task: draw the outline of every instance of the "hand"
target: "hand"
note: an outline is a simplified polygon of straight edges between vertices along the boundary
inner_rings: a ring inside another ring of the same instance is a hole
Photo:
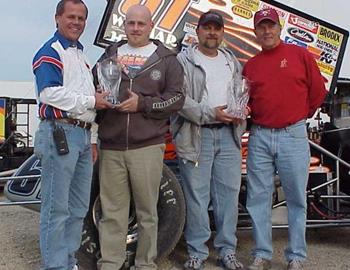
[[[105,91],[101,93],[100,92],[96,92],[95,95],[95,108],[98,109],[105,109],[112,108],[115,106],[104,98],[110,94],[106,91]]]
[[[238,125],[242,124],[243,120],[244,119],[238,118],[232,118],[232,122],[234,125]]]
[[[128,113],[132,113],[137,111],[139,96],[135,93],[128,89],[128,99],[127,99],[121,103],[115,106],[116,109],[122,112]]]
[[[98,151],[97,144],[92,144],[91,146],[92,152],[92,156],[93,164],[95,164],[96,160],[97,162],[98,156]]]
[[[224,111],[227,107],[228,106],[224,105],[222,106],[215,107],[215,117],[217,121],[222,122],[228,124],[232,123],[235,118],[231,117],[233,116]]]
[[[250,107],[247,105],[244,109],[244,114],[246,117],[250,115],[251,111]],[[232,122],[237,125],[240,124],[242,124],[243,120],[244,119],[237,118],[233,118]]]

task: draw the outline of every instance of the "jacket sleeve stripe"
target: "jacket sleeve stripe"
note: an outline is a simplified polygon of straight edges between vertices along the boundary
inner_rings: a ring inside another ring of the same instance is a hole
[[[40,66],[41,64],[45,62],[46,63],[52,64],[56,66],[61,70],[63,70],[63,63],[60,61],[52,57],[47,56],[43,56],[37,60],[33,65],[33,70],[34,70]]]

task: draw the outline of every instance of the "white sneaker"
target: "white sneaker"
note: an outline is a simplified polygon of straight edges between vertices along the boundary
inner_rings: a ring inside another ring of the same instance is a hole
[[[255,257],[253,262],[249,267],[248,265],[248,270],[267,270],[271,269],[271,261],[269,260],[258,257]]]
[[[76,265],[71,269],[74,270],[79,270],[78,266]]]

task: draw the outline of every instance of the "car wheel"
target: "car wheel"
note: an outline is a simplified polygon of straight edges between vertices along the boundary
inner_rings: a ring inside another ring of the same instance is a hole
[[[157,260],[164,258],[174,249],[181,236],[185,221],[185,202],[181,187],[176,177],[169,167],[164,164],[162,177],[159,191],[158,210],[158,240],[157,245],[158,253]],[[84,221],[81,246],[77,254],[79,263],[84,270],[96,270],[96,262],[100,256],[97,224],[101,217],[101,209],[99,196],[98,179],[98,167],[94,172],[91,196],[90,209]],[[134,264],[137,240],[137,223],[135,211],[132,202],[131,204],[129,218],[129,226],[127,238],[127,246],[125,266],[130,266]]]

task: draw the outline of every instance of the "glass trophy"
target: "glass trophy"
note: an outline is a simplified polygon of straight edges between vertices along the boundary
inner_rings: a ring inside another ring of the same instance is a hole
[[[122,72],[121,71],[121,64],[118,62],[116,57],[109,57],[98,62],[97,63],[97,75],[100,86],[102,89],[102,91],[106,91],[110,93],[106,98],[106,100],[113,104],[118,104],[121,102],[118,100],[119,94],[119,87],[120,85]]]
[[[250,89],[248,80],[244,78],[243,78],[239,87],[235,87],[235,83],[233,80],[229,83],[228,88],[228,105],[227,112],[233,116],[233,117],[245,120],[246,118],[245,110],[249,100],[249,89]]]

